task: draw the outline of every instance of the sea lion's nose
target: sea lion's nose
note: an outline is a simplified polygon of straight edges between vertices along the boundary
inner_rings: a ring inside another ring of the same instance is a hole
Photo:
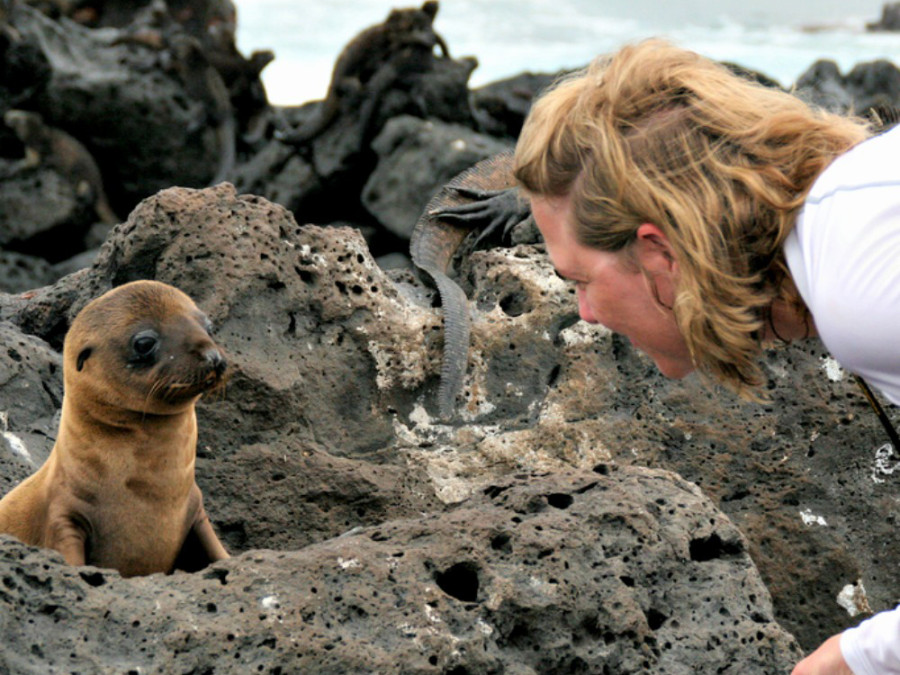
[[[212,348],[204,352],[204,357],[214,370],[218,376],[222,376],[227,368],[227,361],[224,356],[220,353],[218,349]]]

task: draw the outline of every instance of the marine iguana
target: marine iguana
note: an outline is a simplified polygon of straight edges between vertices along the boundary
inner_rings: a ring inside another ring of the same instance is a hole
[[[450,419],[456,408],[456,399],[461,391],[468,360],[470,329],[467,297],[461,288],[448,274],[453,257],[465,238],[476,228],[482,228],[477,241],[501,232],[507,233],[515,226],[530,216],[530,205],[519,196],[512,174],[512,150],[485,159],[455,177],[430,200],[415,226],[410,241],[411,258],[416,266],[428,274],[438,288],[444,313],[444,347],[438,396],[440,417]]]
[[[21,36],[17,30],[11,24],[10,16],[14,0],[0,0],[0,36],[9,42],[15,43],[21,41]]]
[[[169,38],[169,46],[172,56],[172,67],[182,82],[187,93],[199,99],[203,104],[208,122],[215,126],[220,156],[216,172],[209,185],[215,185],[227,179],[234,168],[236,156],[236,137],[235,118],[229,92],[221,75],[210,62],[200,42],[195,38],[183,33],[176,33]]]
[[[435,46],[439,47],[444,57],[449,57],[449,51],[443,38],[434,31],[433,24],[439,5],[436,0],[429,0],[419,8],[393,9],[384,22],[365,29],[347,44],[336,61],[326,97],[309,119],[296,129],[279,133],[280,139],[290,144],[303,145],[326,129],[340,113],[345,101],[367,89],[367,108],[375,108],[369,101],[377,101],[385,89],[395,80],[401,65],[413,66],[421,72],[427,71],[428,63],[421,63],[432,55]],[[374,110],[363,110],[363,123],[365,128]],[[380,69],[394,61],[391,76],[386,76]]]
[[[263,69],[274,60],[275,56],[271,50],[254,50],[248,58],[244,57],[237,48],[232,24],[219,22],[209,26],[202,41],[208,62],[218,71],[228,90],[237,127],[245,140],[250,144],[262,139],[269,111],[268,99],[260,77]]]
[[[96,213],[103,223],[114,224],[121,222],[109,205],[104,191],[101,173],[93,157],[81,142],[62,130],[46,125],[38,113],[15,109],[5,112],[4,121],[16,134],[25,146],[25,158],[18,163],[15,170],[26,170],[43,164],[56,170],[74,186],[77,195],[91,197]]]
[[[875,105],[867,110],[865,116],[867,119],[871,120],[877,133],[885,132],[900,123],[900,108],[890,105]]]
[[[209,185],[215,185],[227,179],[234,167],[236,159],[236,122],[229,89],[207,50],[200,40],[187,32],[182,24],[174,18],[165,0],[154,0],[137,12],[131,22],[124,28],[119,30],[110,45],[134,44],[159,52],[165,69],[175,73],[189,96],[198,99],[202,102],[207,122],[215,127],[220,156],[215,174]]]
[[[118,30],[110,44],[114,46],[124,44],[135,44],[159,51],[163,50],[168,43],[168,39],[175,31],[180,30],[180,27],[171,16],[167,3],[163,0],[153,0],[148,4],[135,12],[133,19],[129,24]]]

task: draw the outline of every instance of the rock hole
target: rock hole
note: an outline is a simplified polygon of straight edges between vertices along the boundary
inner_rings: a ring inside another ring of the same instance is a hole
[[[491,540],[490,544],[492,549],[506,553],[512,553],[511,536],[505,533],[501,533],[494,536]]]
[[[88,584],[93,587],[98,587],[103,586],[106,582],[104,574],[100,572],[95,572],[91,573],[85,572],[80,572],[81,578]]]
[[[662,626],[668,618],[666,615],[654,608],[650,608],[646,613],[647,623],[651,630],[655,631],[662,627]]]
[[[499,306],[506,315],[512,317],[518,317],[530,310],[527,299],[524,294],[516,293],[510,293],[500,299]]]
[[[228,570],[220,569],[210,569],[204,573],[203,578],[211,580],[216,578],[222,586],[227,585],[227,579],[229,572]]]
[[[463,562],[454,565],[442,572],[435,572],[435,582],[445,593],[463,602],[476,602],[479,588],[478,569],[476,565],[470,562]]]
[[[728,556],[739,554],[743,552],[743,546],[740,541],[723,541],[718,533],[714,533],[708,537],[691,539],[689,546],[691,560],[698,562],[708,561]]]
[[[574,498],[570,495],[562,493],[554,493],[546,496],[547,501],[550,506],[558,509],[565,510],[573,504]]]
[[[483,494],[491,499],[495,498],[504,492],[509,489],[509,486],[490,486],[484,489]]]
[[[547,386],[552,388],[556,384],[559,378],[561,371],[561,366],[556,364],[551,370],[548,376],[547,381]]]
[[[294,268],[296,272],[302,281],[308,285],[314,285],[316,278],[316,274],[313,272],[299,268],[300,267],[295,266]]]
[[[509,633],[506,639],[509,644],[521,649],[533,644],[533,640],[531,638],[531,633],[528,626],[523,623],[517,623]]]

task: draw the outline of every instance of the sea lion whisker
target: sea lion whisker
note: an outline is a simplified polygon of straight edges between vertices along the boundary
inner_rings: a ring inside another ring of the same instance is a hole
[[[215,386],[210,389],[203,394],[204,398],[208,398],[209,400],[220,401],[225,400],[226,390],[227,378],[221,377]]]
[[[151,401],[154,397],[159,382],[154,382],[151,386],[147,392],[145,396],[143,405],[141,409],[142,415],[142,421],[144,421],[149,410]]]

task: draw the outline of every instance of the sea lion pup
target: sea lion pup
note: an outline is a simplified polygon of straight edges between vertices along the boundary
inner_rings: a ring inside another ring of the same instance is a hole
[[[197,434],[195,403],[201,395],[222,384],[227,362],[208,333],[209,321],[185,293],[156,281],[137,281],[114,289],[89,303],[75,318],[63,344],[64,398],[57,440],[44,466],[0,500],[0,533],[12,534],[27,544],[57,549],[69,564],[115,568],[125,577],[182,569],[194,570],[229,556],[210,525],[194,475]]]
[[[91,197],[97,215],[103,223],[114,224],[121,222],[110,206],[106,196],[100,171],[90,152],[76,139],[62,130],[46,125],[39,113],[12,109],[4,113],[4,122],[14,131],[26,148],[25,158],[19,162],[19,169],[27,169],[35,167],[43,163],[55,169],[74,186],[77,195]]]

